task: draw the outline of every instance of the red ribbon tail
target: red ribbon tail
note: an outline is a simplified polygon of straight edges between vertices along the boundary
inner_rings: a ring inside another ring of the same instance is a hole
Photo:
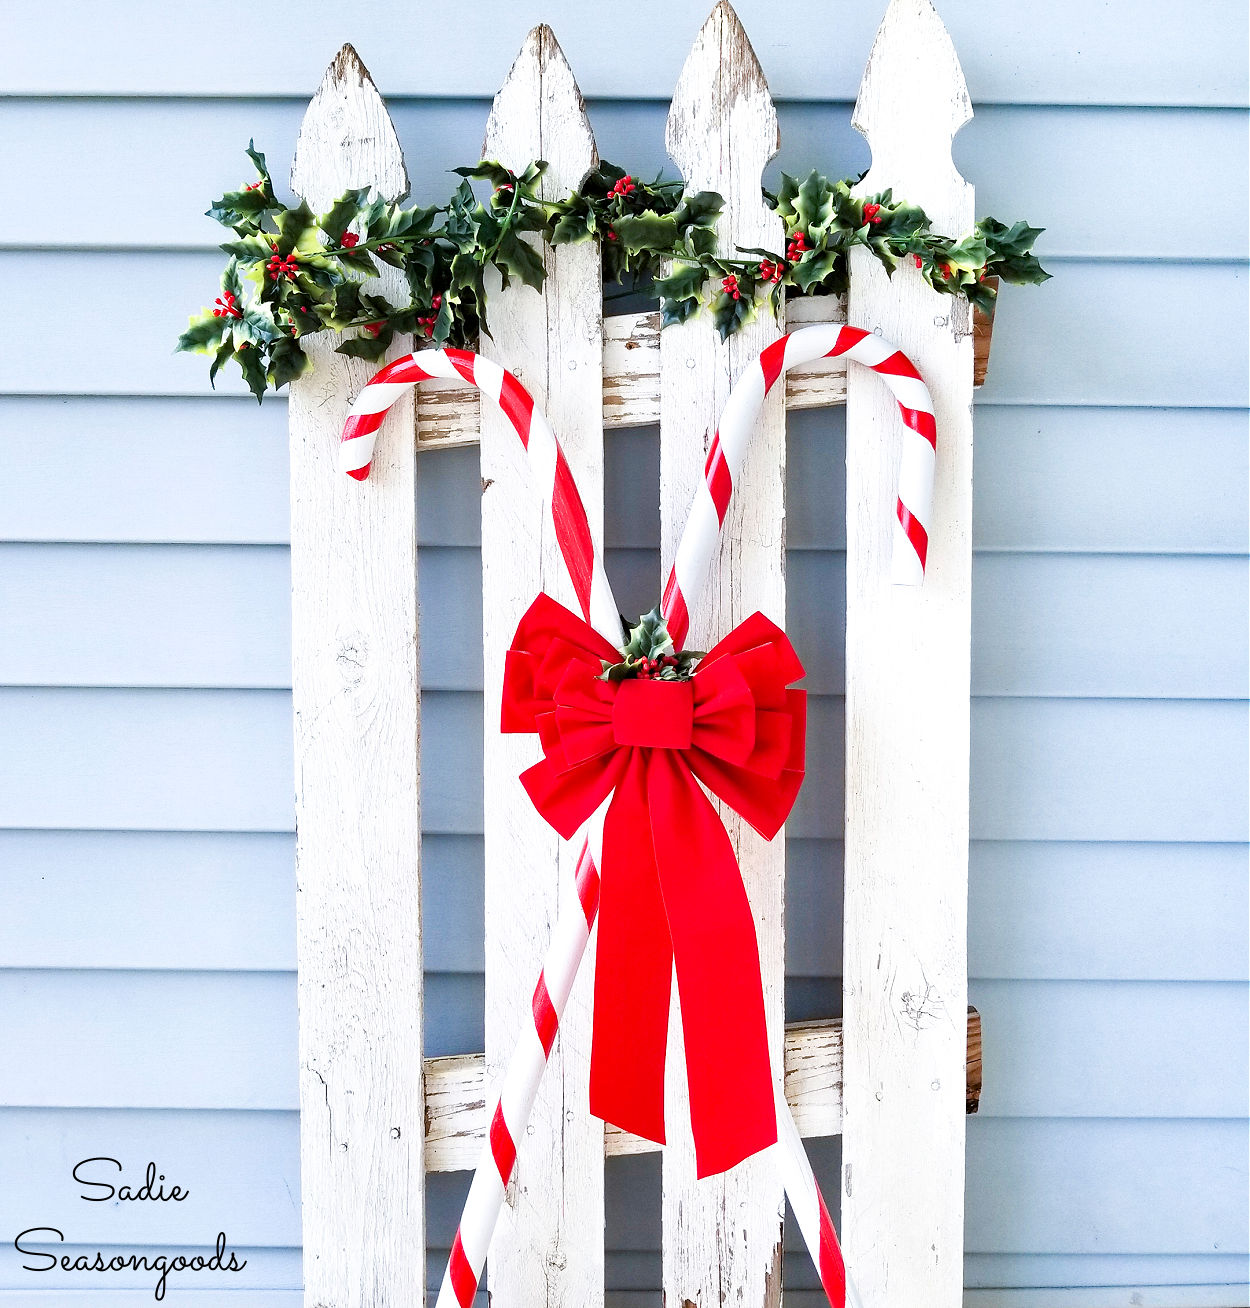
[[[676,967],[698,1177],[721,1173],[778,1140],[758,948],[754,922],[732,844],[718,815],[684,761],[669,751],[654,751],[648,764],[647,797],[659,879]]]
[[[647,811],[646,765],[644,752],[634,749],[605,817],[595,974],[594,1012],[590,1081],[590,1109],[593,1114],[630,1133],[664,1144],[664,1078],[673,958]]]

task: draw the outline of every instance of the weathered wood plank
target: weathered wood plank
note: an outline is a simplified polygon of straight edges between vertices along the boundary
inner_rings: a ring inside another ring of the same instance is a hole
[[[531,737],[500,735],[499,724],[504,655],[523,612],[542,589],[578,609],[519,442],[508,420],[488,403],[481,411],[483,616],[485,688],[485,1033],[487,1076],[495,1084],[531,1016],[532,988],[556,918],[564,911],[577,912],[571,851],[536,812],[516,778],[536,757]],[[518,1141],[517,1167],[491,1249],[488,1276],[494,1308],[525,1308],[544,1303],[594,1306],[603,1302],[603,1127],[588,1108],[591,971],[587,966],[572,993],[526,1135]],[[602,294],[599,250],[591,243],[543,250],[547,275],[541,294],[517,284],[507,292],[491,287],[491,337],[483,340],[481,351],[515,373],[533,393],[561,440],[587,507],[593,535],[602,549]],[[598,158],[579,88],[549,27],[531,31],[494,103],[482,153],[518,170],[537,157],[548,161],[542,193],[553,197],[577,186]]]
[[[474,1054],[427,1059],[425,1065],[426,1170],[430,1172],[466,1171],[475,1166],[486,1128],[486,1087],[483,1055]],[[840,1018],[788,1025],[785,1034],[785,1092],[801,1134],[806,1138],[832,1136],[841,1133],[842,1107],[842,1024]],[[966,1082],[968,1112],[975,1112],[981,1089],[981,1016],[969,1007],[967,1030],[968,1049]],[[604,1137],[604,1153],[609,1157],[658,1151],[659,1145],[609,1126]]]
[[[864,1301],[882,1308],[956,1308],[962,1297],[967,960],[966,937],[968,836],[973,344],[968,304],[936,293],[909,267],[888,278],[870,254],[853,252],[848,316],[855,325],[879,331],[913,358],[934,394],[938,437],[937,480],[923,587],[893,587],[888,580],[901,431],[895,404],[877,378],[860,369],[848,375],[847,454],[846,805],[843,1212],[845,1254]],[[871,144],[873,165],[859,190],[869,194],[890,187],[927,209],[937,231],[960,235],[973,221],[973,194],[953,166],[950,141],[972,114],[958,58],[930,0],[892,0],[869,58],[853,122]]]
[[[421,1304],[425,1288],[422,1099],[422,963],[419,880],[419,697],[416,588],[415,451],[410,441],[382,440],[370,479],[360,484],[336,472],[335,455],[347,405],[375,368],[332,352],[337,339],[326,334],[305,343],[317,371],[290,388],[292,635],[297,841],[301,1136],[304,1276],[309,1308],[361,1308],[382,1302]],[[407,192],[401,149],[380,96],[353,49],[343,47],[305,115],[292,172],[292,188],[320,210],[347,188],[369,185],[388,198]],[[396,426],[413,423],[412,400],[397,404]],[[385,289],[398,290],[397,274],[386,273]],[[411,347],[397,340],[394,355]]]
[[[666,1106],[669,1142],[663,1162],[663,1284],[666,1303],[708,1305],[726,1302],[726,1286],[742,1308],[766,1308],[780,1303],[783,1191],[772,1156],[758,1155],[724,1174],[696,1181],[677,996],[675,989]],[[782,247],[783,223],[760,198],[761,174],[780,144],[775,108],[754,52],[729,0],[721,0],[703,26],[683,67],[667,122],[666,146],[689,188],[716,190],[726,201],[717,229],[721,247]],[[722,409],[735,379],[783,329],[765,313],[722,344],[707,314],[663,332],[660,341],[661,554],[665,574],[671,565]],[[690,646],[705,649],[756,609],[784,624],[785,418],[780,395],[764,406],[724,527],[720,560],[704,596],[691,596]],[[757,929],[770,1048],[775,1076],[781,1078],[784,1024],[784,839],[762,842],[729,808],[721,811],[737,852]]]
[[[606,429],[637,427],[659,423],[660,367],[660,320],[658,312],[607,316],[604,320],[603,423]],[[479,396],[473,388],[459,382],[437,381],[423,385],[417,423],[417,445],[427,448],[476,444],[479,438]],[[820,361],[791,370],[784,379],[786,409],[791,411],[843,404],[846,398],[846,361],[842,359]],[[787,305],[788,329],[816,322],[845,322],[845,300],[841,297],[798,298]],[[983,384],[988,366],[993,320],[978,311],[975,320],[976,386]]]

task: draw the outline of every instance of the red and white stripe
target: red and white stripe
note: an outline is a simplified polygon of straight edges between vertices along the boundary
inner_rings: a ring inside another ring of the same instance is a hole
[[[584,618],[616,648],[622,644],[621,622],[599,555],[595,550],[587,516],[564,453],[545,416],[516,377],[492,361],[468,351],[449,348],[410,354],[380,369],[352,404],[343,429],[339,468],[360,481],[369,476],[377,434],[390,407],[418,382],[436,377],[468,381],[505,413],[526,451],[534,486],[543,494],[545,509],[552,521],[557,542]]]
[[[662,610],[676,646],[680,649],[689,631],[689,599],[700,594],[718,549],[720,532],[760,408],[773,385],[790,368],[822,358],[843,357],[867,367],[879,374],[895,396],[905,428],[899,475],[891,577],[894,584],[917,585],[923,581],[932,508],[936,450],[936,432],[933,404],[928,390],[915,366],[898,348],[863,328],[821,323],[782,336],[745,369],[733,387],[707,455],[704,478],[698,490],[664,590]]]
[[[602,831],[606,802],[588,825],[588,838],[577,863],[574,888],[577,902],[561,908],[532,1000],[533,1025],[526,1024],[506,1070],[454,1240],[436,1308],[467,1308],[473,1302],[516,1159],[516,1142],[524,1134],[571,989],[580,966],[598,910]]]

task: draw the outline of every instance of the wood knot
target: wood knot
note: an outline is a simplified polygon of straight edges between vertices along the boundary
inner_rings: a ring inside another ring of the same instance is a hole
[[[335,656],[335,661],[341,676],[348,685],[355,686],[362,680],[368,655],[368,642],[363,633],[355,632],[340,639],[339,646]]]

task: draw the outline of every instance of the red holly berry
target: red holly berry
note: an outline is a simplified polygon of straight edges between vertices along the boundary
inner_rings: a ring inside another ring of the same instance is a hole
[[[266,267],[270,277],[275,280],[282,276],[294,276],[298,271],[298,264],[294,255],[284,258],[276,253],[269,261]]]
[[[923,260],[920,254],[914,254],[913,257],[915,263],[915,267],[919,269],[923,267]]]
[[[441,294],[436,294],[432,300],[432,307],[437,310],[441,308],[442,302],[442,298]]]
[[[618,237],[614,229],[609,227],[607,234],[607,239],[613,241],[617,241]]]
[[[344,233],[341,239],[341,244],[343,248],[351,249],[357,245],[360,239],[358,234],[349,231]]]
[[[626,196],[636,189],[635,183],[633,182],[632,177],[627,175],[615,182],[608,194],[608,198],[619,196]]]
[[[882,220],[879,216],[881,205],[874,203],[866,203],[864,206],[864,218],[867,223],[874,224],[879,224]]]
[[[951,265],[947,263],[942,263],[941,268],[942,276],[944,280],[949,280],[952,274],[952,270]]]
[[[722,279],[722,291],[736,300],[740,300],[740,293],[737,276],[732,274]]]
[[[376,339],[380,334],[382,323],[371,323],[364,325],[364,330],[368,331]]]
[[[261,187],[263,184],[263,179],[262,179],[245,186],[245,192],[250,192]]]
[[[222,297],[218,297],[215,301],[216,306],[212,312],[214,317],[221,317],[226,316],[236,318],[242,318],[243,314],[237,306],[236,297],[233,293],[225,292]]]

